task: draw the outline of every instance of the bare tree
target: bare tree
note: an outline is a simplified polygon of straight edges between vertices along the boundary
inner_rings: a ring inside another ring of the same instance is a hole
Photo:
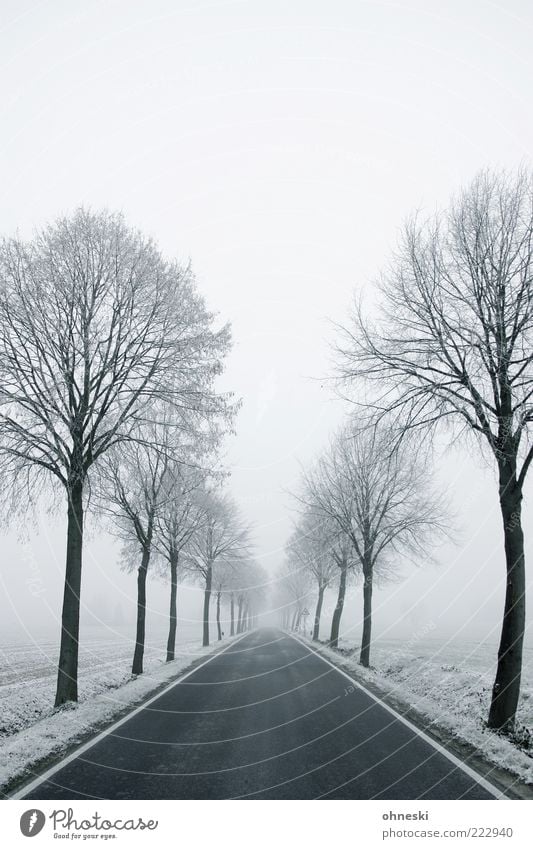
[[[337,568],[337,597],[332,619],[329,643],[330,647],[337,648],[339,639],[340,627],[346,596],[347,587],[350,580],[355,582],[359,579],[360,571],[353,553],[353,548],[350,538],[338,528],[336,533],[332,532],[330,538],[330,549]]]
[[[313,512],[308,510],[303,513],[290,538],[287,547],[287,554],[294,561],[295,565],[299,565],[313,577],[317,585],[317,600],[314,618],[313,631],[313,640],[318,640],[319,636],[321,615],[325,590],[333,581],[336,575],[336,562],[331,550],[331,543],[329,534],[325,533],[324,521],[317,518],[317,511]]]
[[[188,555],[189,568],[201,578],[204,584],[203,631],[203,646],[209,646],[209,614],[214,570],[217,565],[225,561],[248,557],[250,549],[249,530],[242,521],[234,503],[228,496],[206,492],[203,505],[204,517],[198,531],[191,539]]]
[[[81,210],[38,233],[30,244],[15,240],[5,241],[0,248],[0,455],[3,468],[17,487],[23,479],[32,490],[39,474],[57,483],[66,495],[68,507],[65,581],[56,704],[78,699],[77,677],[84,510],[89,472],[110,448],[130,440],[158,402],[199,415],[206,409],[229,413],[227,399],[213,395],[212,385],[229,344],[228,327],[214,331],[213,320],[196,291],[190,270],[164,262],[154,243],[126,227],[121,216]]]
[[[381,283],[382,313],[377,325],[368,322],[358,307],[353,324],[345,330],[338,349],[341,380],[365,379],[372,390],[367,402],[378,416],[391,417],[400,431],[446,423],[477,436],[493,457],[498,471],[500,506],[503,524],[506,576],[505,604],[496,675],[488,721],[489,728],[512,731],[520,692],[525,611],[525,568],[521,508],[524,483],[533,457],[530,433],[533,416],[533,176],[523,171],[515,177],[502,173],[482,172],[439,218],[422,224],[416,219],[407,224],[399,250]]]
[[[245,551],[238,551],[236,558],[225,558],[220,561],[214,572],[213,585],[216,595],[216,616],[218,639],[222,639],[221,618],[221,606],[225,600],[229,600],[230,612],[230,636],[241,632],[244,628],[245,613],[247,614],[250,604],[250,589],[256,577],[254,567],[254,562],[247,556]],[[237,625],[235,621],[235,602],[237,598],[238,614]]]
[[[314,469],[305,479],[305,491],[311,495],[311,505],[315,505],[337,525],[345,540],[349,540],[353,556],[363,575],[363,625],[360,664],[369,667],[372,623],[372,596],[375,577],[386,579],[394,575],[397,569],[396,559],[401,555],[428,560],[428,543],[432,535],[444,533],[443,507],[431,490],[427,468],[410,446],[403,444],[391,451],[389,431],[382,429],[353,430],[349,425],[339,433]]]
[[[100,474],[102,508],[114,521],[116,533],[123,542],[122,557],[124,567],[129,571],[137,568],[137,606],[136,637],[132,668],[133,675],[143,673],[146,620],[146,582],[153,549],[154,535],[158,513],[163,510],[168,495],[166,479],[172,460],[165,446],[155,442],[150,444],[133,443],[128,452],[108,452],[105,467]]]
[[[328,549],[335,569],[332,585],[336,585],[337,595],[332,617],[329,642],[329,647],[338,648],[340,625],[344,609],[347,588],[350,580],[357,580],[359,572],[358,565],[353,555],[353,548],[350,535],[344,532],[340,523],[336,520],[315,501],[312,488],[318,482],[312,474],[307,480],[301,499],[314,518],[316,531],[320,536],[321,544]]]
[[[185,566],[179,567],[180,554],[186,553],[187,547],[193,535],[199,531],[204,517],[201,496],[206,477],[204,470],[191,464],[192,459],[186,464],[178,462],[172,465],[166,476],[164,498],[157,511],[156,524],[155,545],[160,558],[164,563],[164,572],[170,575],[169,631],[167,642],[166,662],[174,660],[177,624],[177,594],[179,577],[186,572]]]
[[[230,637],[239,632],[239,625],[242,618],[242,613],[245,596],[244,588],[251,569],[252,563],[247,557],[239,557],[238,559],[231,562],[231,570],[226,573],[225,580],[226,591],[229,597],[230,615]],[[238,613],[237,622],[235,614],[236,612],[235,606],[236,601],[238,608]]]
[[[329,642],[330,647],[337,648],[339,639],[340,628],[349,577],[357,578],[357,565],[354,560],[350,532],[345,532],[345,526],[333,514],[336,507],[331,502],[325,510],[322,500],[329,501],[321,485],[318,465],[310,472],[303,474],[303,485],[300,492],[296,497],[304,507],[305,512],[314,524],[314,535],[317,539],[320,548],[325,548],[329,553],[334,569],[334,574],[331,581],[337,588],[337,595],[332,617]],[[320,498],[315,496],[320,491]]]
[[[235,564],[228,560],[222,560],[217,566],[214,572],[213,583],[213,588],[215,592],[216,610],[217,637],[220,642],[223,636],[221,621],[221,610],[224,593],[228,590],[232,580]]]
[[[295,631],[299,630],[302,614],[309,600],[311,592],[311,574],[301,563],[295,562],[289,551],[289,556],[287,557],[277,578],[277,582],[282,593],[287,599],[287,605],[292,614],[287,621],[290,622],[290,629]]]
[[[266,602],[270,583],[268,574],[257,562],[248,556],[244,556],[232,562],[232,570],[229,577],[230,594],[238,599],[238,611],[237,634],[251,628],[255,627],[258,618]]]

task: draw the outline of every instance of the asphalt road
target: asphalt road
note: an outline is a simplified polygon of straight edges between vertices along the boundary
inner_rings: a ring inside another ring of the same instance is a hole
[[[296,640],[274,629],[263,629],[246,635],[86,750],[36,787],[24,798],[41,799],[217,799],[238,798],[269,799],[490,799],[491,793],[437,749],[393,716],[367,693],[352,686],[342,674]]]

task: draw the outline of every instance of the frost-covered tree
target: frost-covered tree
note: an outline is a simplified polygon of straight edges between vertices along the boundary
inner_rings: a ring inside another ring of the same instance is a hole
[[[232,563],[230,602],[236,597],[238,605],[237,634],[256,626],[256,621],[266,602],[269,592],[269,577],[265,570],[253,559],[246,556]],[[232,612],[232,622],[234,614]]]
[[[164,495],[164,480],[169,458],[163,453],[144,445],[137,445],[131,447],[128,453],[109,460],[107,477],[109,482],[104,491],[107,512],[114,515],[116,534],[123,540],[122,558],[125,569],[137,571],[137,610],[135,646],[132,667],[132,674],[142,674],[145,643],[146,611],[146,583],[152,553],[155,522],[161,499]]]
[[[321,616],[325,591],[336,578],[337,566],[332,550],[330,535],[326,533],[325,522],[319,518],[316,511],[306,510],[300,517],[289,539],[287,546],[287,555],[295,565],[300,567],[309,573],[315,581],[317,589],[317,600],[314,617],[313,632],[313,640],[318,640],[319,636]]]
[[[249,530],[241,518],[234,502],[227,495],[209,491],[205,493],[203,504],[203,518],[198,530],[191,539],[188,551],[189,569],[202,581],[204,588],[203,625],[203,646],[209,646],[209,614],[214,572],[217,567],[225,562],[248,557],[251,547]]]
[[[403,444],[391,450],[390,433],[384,429],[357,430],[349,426],[340,431],[332,441],[328,449],[304,479],[303,499],[307,498],[310,509],[316,508],[336,525],[344,540],[350,542],[351,554],[361,572],[363,580],[363,628],[359,663],[369,666],[372,622],[372,597],[375,577],[386,579],[395,574],[399,556],[428,560],[430,538],[444,532],[443,507],[432,489],[427,466],[410,446]]]
[[[276,578],[278,593],[284,600],[284,607],[287,614],[286,619],[287,626],[292,630],[299,630],[303,611],[310,602],[312,587],[312,578],[310,572],[300,563],[295,561],[289,552]]]
[[[180,462],[173,464],[167,473],[165,483],[165,496],[160,505],[156,517],[155,546],[157,550],[161,574],[169,577],[170,587],[169,614],[169,628],[166,658],[167,662],[174,660],[177,625],[177,596],[179,579],[188,574],[185,565],[187,553],[187,547],[195,533],[199,531],[204,517],[202,497],[206,478],[206,471],[195,464],[192,456],[187,463]]]

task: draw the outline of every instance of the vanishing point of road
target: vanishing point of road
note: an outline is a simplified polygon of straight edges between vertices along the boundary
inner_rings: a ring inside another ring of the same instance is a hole
[[[352,684],[344,674],[303,643],[279,630],[264,628],[241,637],[121,722],[28,787],[23,798],[40,799],[380,799],[492,799],[491,785],[385,707],[367,691]]]

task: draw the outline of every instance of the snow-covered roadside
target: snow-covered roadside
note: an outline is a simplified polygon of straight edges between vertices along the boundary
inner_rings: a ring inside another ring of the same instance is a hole
[[[54,710],[27,727],[0,741],[0,790],[4,796],[14,780],[34,777],[33,767],[46,759],[59,756],[83,740],[89,734],[110,723],[129,707],[133,707],[166,683],[171,681],[198,659],[213,654],[238,638],[231,637],[205,648],[190,644],[179,646],[175,660],[167,664],[163,661],[153,662],[146,673],[119,685],[111,680],[105,690],[96,695],[86,695],[82,701]]]
[[[413,709],[428,719],[428,728],[443,729],[457,739],[475,747],[487,761],[511,773],[527,784],[533,785],[533,751],[529,752],[485,727],[485,722],[488,711],[492,681],[489,673],[436,660],[405,650],[382,656],[377,652],[373,668],[365,670],[358,662],[358,655],[352,644],[340,644],[340,650],[334,650],[299,635],[300,638],[362,683],[373,685],[382,693]],[[531,681],[524,681],[518,718],[518,725],[524,738],[533,731],[533,687]]]
[[[52,714],[56,687],[58,647],[55,641],[37,641],[30,643],[4,647],[0,655],[3,661],[0,670],[0,741]],[[78,678],[79,702],[90,700],[104,692],[121,686],[131,680],[132,640],[118,632],[110,633],[103,629],[96,629],[93,633],[84,635],[80,644]],[[150,675],[164,663],[166,634],[152,634],[145,647],[144,666],[145,675]],[[176,646],[177,656],[190,656],[192,661],[198,652],[198,639],[181,639]]]

